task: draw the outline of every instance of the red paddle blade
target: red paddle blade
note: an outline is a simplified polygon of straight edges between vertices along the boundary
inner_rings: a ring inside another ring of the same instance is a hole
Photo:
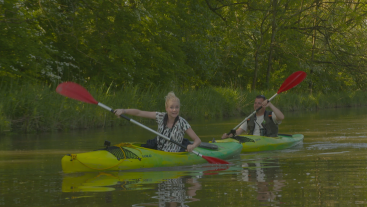
[[[297,71],[290,75],[283,83],[279,89],[277,93],[278,94],[282,92],[290,89],[294,87],[300,83],[306,78],[307,74],[303,71]]]
[[[203,158],[209,162],[209,163],[214,164],[230,164],[230,163],[224,160],[222,160],[218,158],[206,156],[202,155],[202,159]]]
[[[205,175],[214,175],[218,174],[218,171],[223,171],[229,169],[229,166],[228,165],[224,165],[224,167],[222,164],[221,168],[219,168],[212,170],[207,170],[202,173]]]
[[[87,90],[83,87],[76,83],[70,82],[64,82],[60,84],[59,84],[56,89],[56,92],[64,96],[81,101],[88,103],[94,104],[98,104],[98,103]]]

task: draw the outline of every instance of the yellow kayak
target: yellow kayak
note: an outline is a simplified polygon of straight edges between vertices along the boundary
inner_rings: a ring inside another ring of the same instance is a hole
[[[63,172],[68,173],[94,171],[117,170],[127,170],[149,168],[183,166],[207,163],[205,159],[192,153],[182,152],[174,152],[176,153],[162,151],[140,147],[140,144],[124,143],[120,143],[120,144],[89,152],[65,155],[61,160]],[[237,142],[226,142],[222,143],[212,143],[217,146],[217,149],[211,149],[199,147],[195,148],[196,151],[203,155],[223,159],[230,159],[239,155],[242,149],[242,145]]]

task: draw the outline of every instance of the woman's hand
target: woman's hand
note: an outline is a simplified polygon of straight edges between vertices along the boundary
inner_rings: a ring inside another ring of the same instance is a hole
[[[201,140],[196,134],[191,127],[186,130],[186,134],[188,134],[194,141],[195,142],[191,145],[188,145],[186,151],[188,152],[192,152],[194,148],[195,148],[200,145],[201,141]]]
[[[125,113],[125,109],[116,109],[114,112],[115,115],[119,117],[120,117],[120,115]]]
[[[195,148],[194,145],[190,145],[192,144],[188,145],[187,146],[186,152],[187,151],[188,152],[192,152],[194,149]]]

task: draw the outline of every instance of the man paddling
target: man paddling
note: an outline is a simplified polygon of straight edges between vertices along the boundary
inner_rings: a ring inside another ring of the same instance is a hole
[[[259,110],[239,127],[236,131],[235,135],[239,135],[246,131],[250,135],[258,135],[272,137],[277,137],[278,133],[278,126],[284,118],[284,114],[270,102],[262,95],[258,95],[255,99],[254,108],[255,110],[261,107],[263,107]],[[233,136],[233,134],[229,134],[225,133],[222,137],[222,139],[228,138]],[[266,107],[270,107],[272,111],[265,111]]]

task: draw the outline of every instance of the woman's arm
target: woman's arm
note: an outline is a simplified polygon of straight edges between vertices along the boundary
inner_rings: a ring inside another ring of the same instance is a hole
[[[138,109],[116,109],[114,113],[116,114],[119,118],[121,114],[126,114],[136,116],[147,118],[154,119],[156,119],[156,112],[142,111]]]
[[[194,143],[187,146],[187,150],[188,152],[192,152],[194,148],[198,147],[200,145],[201,141],[201,140],[196,134],[191,127],[186,130],[186,134],[187,134],[191,137],[194,142]]]

